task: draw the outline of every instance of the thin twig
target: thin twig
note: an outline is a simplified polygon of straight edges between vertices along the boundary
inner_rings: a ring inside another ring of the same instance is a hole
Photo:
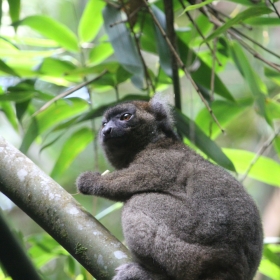
[[[265,47],[261,44],[255,40],[245,34],[233,27],[231,27],[230,30],[233,30],[235,32],[241,37],[245,38],[251,42],[255,45],[259,47],[265,51],[276,57],[280,59],[280,56],[276,53]],[[224,23],[225,23],[224,19],[223,19],[216,14],[218,13],[222,14],[221,12],[216,10],[216,9],[209,5],[210,11],[216,18],[218,20]],[[211,22],[211,19],[210,20]]]
[[[269,0],[268,0],[269,2],[272,6],[275,12],[280,19],[280,15],[273,1]]]
[[[188,72],[186,67],[179,56],[177,52],[174,48],[167,36],[165,32],[155,16],[152,11],[148,4],[145,0],[142,0],[145,5],[147,8],[147,10],[152,17],[155,23],[159,29],[162,35],[166,41],[170,50],[175,57],[179,65],[179,66],[184,72],[186,76],[190,81],[192,85],[197,92],[202,101],[209,112],[211,116],[214,120],[222,132],[223,133],[224,133],[224,129],[221,126],[211,108],[203,96],[201,92],[189,73]]]
[[[280,128],[262,145],[262,146],[256,154],[256,155],[252,161],[251,162],[248,168],[241,179],[240,178],[240,182],[243,182],[245,180],[249,173],[251,169],[260,157],[265,151],[272,143],[276,137],[280,134]]]
[[[235,28],[232,27],[231,29],[235,32],[241,37],[245,38],[250,41],[255,45],[256,45],[265,51],[276,57],[280,59],[280,56],[274,52],[267,48],[262,45],[258,42],[241,32]]]
[[[275,64],[269,61],[264,58],[258,53],[253,49],[238,36],[233,30],[229,29],[226,31],[237,40],[238,40],[240,44],[256,58],[260,60],[271,67],[280,72],[280,68]],[[211,18],[213,19],[209,19],[210,21],[211,22],[217,26],[222,26],[222,23],[217,19],[215,18]]]
[[[110,24],[110,27],[114,27],[114,26],[119,24],[128,22],[130,18],[133,18],[143,7],[144,6],[139,6],[139,7],[129,14],[126,13],[127,18],[123,20],[118,21],[114,23]]]
[[[185,12],[185,13],[188,18],[199,34],[204,41],[205,39],[205,37],[196,23],[193,19],[190,13],[189,12]],[[213,58],[215,58],[217,61],[219,66],[222,66],[221,62],[219,60],[215,54],[213,50],[208,42],[206,42],[206,44],[212,54]],[[185,11],[186,7],[183,2],[182,0],[179,0],[183,9],[184,9]]]
[[[213,57],[212,62],[211,78],[211,82],[210,89],[211,87],[210,100],[213,101],[214,101],[214,95],[215,79],[215,61],[216,63],[215,57]],[[214,48],[213,51],[213,55],[216,56],[217,43],[217,39],[216,37],[213,41]]]
[[[212,5],[211,6],[210,4],[206,6],[212,10],[212,11],[216,13],[215,17],[216,16],[218,15],[216,14],[219,14],[229,19],[233,19],[232,18],[223,12],[218,10]],[[241,26],[245,27],[246,28],[251,31],[252,30],[253,30],[252,26],[250,26],[242,22],[240,22]]]
[[[83,87],[86,86],[91,83],[99,79],[105,74],[109,71],[108,70],[104,70],[101,74],[94,78],[80,84],[58,95],[43,105],[39,110],[35,112],[32,116],[33,117],[37,115],[45,110],[51,105],[58,100],[67,96],[78,90]]]
[[[117,9],[120,9],[121,7],[121,5],[117,4],[115,3],[117,2],[113,2],[108,0],[103,0],[104,2],[113,7]]]

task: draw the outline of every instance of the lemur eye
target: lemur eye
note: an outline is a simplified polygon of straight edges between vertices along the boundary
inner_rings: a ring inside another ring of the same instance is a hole
[[[128,113],[123,114],[120,118],[120,120],[125,121],[127,121],[131,119],[132,115]]]
[[[102,125],[103,128],[106,126],[107,122],[103,122]]]

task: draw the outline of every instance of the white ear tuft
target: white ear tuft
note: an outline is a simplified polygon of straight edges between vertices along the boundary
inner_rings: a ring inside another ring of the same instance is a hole
[[[172,109],[172,105],[174,102],[174,94],[164,94],[160,92],[158,92],[151,98],[150,102],[149,102],[151,106],[155,111],[156,112],[161,108],[160,112],[158,113],[164,114],[166,117],[168,122],[172,125],[173,123]],[[161,111],[163,110],[164,112]]]

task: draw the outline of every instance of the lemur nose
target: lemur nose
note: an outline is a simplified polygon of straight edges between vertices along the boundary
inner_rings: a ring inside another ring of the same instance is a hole
[[[111,133],[112,129],[112,127],[108,126],[107,126],[103,128],[102,132],[104,136],[109,135]]]

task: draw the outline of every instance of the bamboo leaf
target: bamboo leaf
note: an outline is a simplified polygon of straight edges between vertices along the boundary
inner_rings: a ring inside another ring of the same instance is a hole
[[[159,29],[155,24],[153,21],[154,29],[155,27],[156,41],[157,51],[159,55],[160,59],[160,64],[164,72],[170,77],[172,77],[172,70],[171,55],[169,47],[165,39],[162,35]],[[152,5],[151,8],[155,16],[159,22],[162,28],[166,31],[166,21],[165,14],[158,8],[154,5]]]
[[[19,103],[24,101],[29,100],[34,96],[34,93],[32,92],[17,92],[19,93],[14,93],[4,94],[0,95],[0,102],[7,101],[12,101],[19,102]]]
[[[70,165],[79,153],[82,152],[93,139],[94,137],[93,131],[87,128],[82,128],[70,136],[64,144],[57,161],[56,162],[51,173],[51,177],[56,178],[61,175],[63,174],[63,173]]]
[[[231,2],[239,4],[246,6],[250,6],[255,7],[256,5],[256,1],[240,0],[228,0]],[[262,7],[266,7],[266,5],[262,3],[257,3],[258,6]]]
[[[219,121],[220,125],[224,128],[247,108],[252,104],[252,99],[246,99],[241,102],[237,103],[230,102],[226,101],[218,100],[211,103],[211,108],[213,112]],[[207,109],[203,108],[199,113],[195,121],[197,125],[201,128],[203,132],[213,139],[215,139],[221,132],[220,128],[217,125],[213,120]]]
[[[270,17],[257,17],[255,18],[251,18],[244,21],[244,23],[246,23],[250,25],[259,26],[275,26],[280,25],[280,21],[278,17],[274,18]]]
[[[20,7],[21,1],[19,0],[8,0],[9,7],[9,11],[10,17],[13,23],[14,22],[15,22],[19,20],[20,11]]]
[[[267,115],[268,115],[270,119],[280,119],[280,103],[268,98],[267,97],[265,104]]]
[[[179,133],[184,135],[195,145],[203,152],[213,160],[221,166],[231,171],[235,171],[235,167],[231,161],[224,153],[219,146],[206,135],[193,121],[183,114],[178,110],[176,110],[175,113],[176,125],[178,129]]]
[[[122,16],[121,11],[109,5],[107,5],[103,10],[103,16],[105,24],[105,29],[109,37],[111,43],[115,51],[116,58],[122,65],[125,69],[134,75],[134,79],[139,83],[135,84],[139,87],[142,87],[144,75],[144,70],[141,59],[137,50],[136,45],[134,41],[131,36],[129,31],[124,23],[122,23]]]
[[[73,32],[67,27],[61,23],[47,16],[39,15],[35,15],[33,16],[29,16],[20,21],[13,24],[15,26],[24,26],[22,25],[28,26],[42,35],[57,42],[61,46],[70,51],[78,51],[79,47],[77,38]]]
[[[0,71],[2,71],[10,75],[18,77],[20,76],[9,66],[2,60],[0,58]]]
[[[69,72],[70,72],[77,68],[76,67],[73,63],[55,58],[49,57],[48,57],[44,59],[38,68],[38,70],[40,73],[47,74],[51,76],[56,76],[60,77],[64,75]]]
[[[259,268],[258,268],[261,273],[273,280],[279,280],[280,276],[280,267],[276,264],[274,263],[270,260],[266,258],[263,258],[260,264]]]
[[[30,146],[33,142],[37,136],[43,133],[47,130],[56,125],[62,121],[74,116],[82,112],[88,108],[87,102],[79,98],[66,98],[68,99],[62,99],[58,100],[55,104],[52,104],[49,108],[33,118],[24,136],[20,149],[24,153],[26,153]]]
[[[192,5],[190,5],[184,9],[184,10],[181,15],[185,13],[186,12],[198,9],[209,4],[213,2],[215,0],[207,0],[198,4]]]
[[[91,50],[89,54],[89,61],[93,64],[97,65],[106,59],[111,55],[112,55],[114,51],[110,43],[108,42],[103,42],[98,45],[94,46]]]
[[[193,79],[196,83],[201,85],[209,89],[211,88],[211,68],[201,60],[199,60],[200,65],[198,69],[194,72],[190,73]],[[215,79],[214,92],[230,101],[234,101],[234,99],[232,95],[228,89],[216,73],[215,74]]]
[[[103,22],[102,16],[101,12],[106,3],[100,0],[89,0],[82,15],[79,25],[78,30],[79,35],[83,43],[84,42],[89,42],[94,39],[97,34],[98,33]]]
[[[269,158],[264,156],[260,156],[256,163],[253,166],[248,174],[248,176],[252,178],[277,187],[280,187],[280,164],[273,160]],[[256,154],[248,151],[235,149],[230,149],[224,148],[223,150],[226,155],[231,159],[235,166],[238,173],[243,174],[246,172],[252,161],[255,158]]]
[[[117,210],[122,208],[123,204],[124,203],[118,202],[115,203],[109,207],[105,209],[101,212],[96,215],[95,217],[98,221],[99,220],[103,218],[109,214]]]
[[[5,115],[12,126],[17,132],[19,128],[18,125],[18,121],[16,116],[15,111],[11,103],[9,102],[1,102],[1,98],[4,94],[1,87],[0,88],[0,111],[2,111]]]
[[[252,67],[242,49],[236,42],[232,42],[232,45],[230,49],[232,53],[232,56],[236,65],[244,79],[248,84],[250,88],[252,95],[253,96],[258,107],[258,112],[266,119],[269,124],[271,124],[271,122],[266,112],[265,107],[265,102],[266,98],[265,95],[267,91],[266,85],[264,83],[257,74]]]
[[[260,15],[267,14],[268,14],[272,12],[273,11],[266,7],[251,7],[253,8],[248,8],[248,9],[240,13],[235,17],[229,20],[224,24],[220,27],[218,28],[210,35],[203,41],[206,42],[207,42],[215,38],[230,28],[234,25],[238,24],[248,18],[262,16]]]

